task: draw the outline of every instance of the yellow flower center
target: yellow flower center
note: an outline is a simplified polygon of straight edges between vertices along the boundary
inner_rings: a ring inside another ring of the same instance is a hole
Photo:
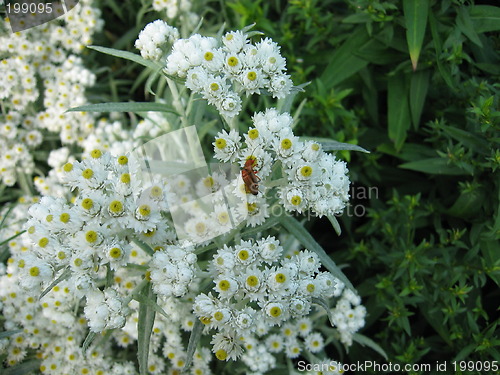
[[[221,361],[226,360],[227,356],[227,352],[225,350],[221,349],[219,349],[215,354],[216,358]]]
[[[220,138],[215,141],[215,146],[219,149],[224,149],[226,147],[227,143],[225,139],[221,138]]]
[[[35,266],[29,269],[31,270],[29,271],[31,276],[33,277],[37,277],[39,275],[40,271],[38,267]]]
[[[247,260],[249,257],[249,252],[246,250],[240,250],[238,254],[238,258],[243,261]]]
[[[128,163],[128,157],[123,155],[123,156],[118,157],[117,162],[121,165],[127,165]]]
[[[310,177],[312,173],[312,167],[308,166],[301,167],[300,174],[305,177]]]
[[[207,61],[212,61],[214,56],[212,52],[206,52],[204,55],[204,59]]]
[[[94,174],[93,170],[91,169],[85,169],[82,173],[82,177],[86,179],[90,179]]]
[[[96,242],[98,237],[98,234],[96,232],[91,230],[92,231],[88,231],[85,236],[87,242],[92,243]]]
[[[92,158],[97,159],[101,157],[102,156],[102,152],[98,149],[94,149],[90,154]]]
[[[291,148],[292,147],[292,143],[290,139],[286,138],[281,141],[281,148],[287,150]]]
[[[227,61],[228,65],[232,67],[236,67],[234,66],[238,65],[239,61],[237,57],[233,56],[232,56],[227,59]]]
[[[251,81],[253,81],[257,79],[257,75],[256,72],[252,71],[250,71],[249,73],[248,71],[247,78]]]
[[[251,129],[250,131],[249,129],[248,135],[250,139],[255,140],[259,135],[259,133],[257,129]]]
[[[66,172],[71,172],[73,169],[73,164],[69,163],[67,163],[63,166],[63,170]]]
[[[277,318],[275,317],[279,317],[282,313],[282,311],[280,307],[276,306],[272,308],[271,307],[270,314],[271,316]]]
[[[116,248],[112,248],[109,252],[110,257],[116,259],[120,258],[122,254],[122,250],[120,248],[114,247]]]
[[[297,206],[301,204],[301,197],[299,196],[293,196],[290,201],[292,205]]]
[[[253,275],[249,276],[248,276],[246,280],[247,285],[251,287],[255,287],[258,286],[259,282],[259,280],[257,276]]]
[[[114,213],[118,214],[123,212],[123,205],[121,201],[115,200],[116,201],[112,201],[109,205],[109,210]]]
[[[120,178],[120,181],[125,184],[129,184],[130,182],[130,174],[128,173],[123,173]]]
[[[275,279],[277,283],[284,283],[286,280],[286,275],[282,273],[278,273],[277,275],[276,273]]]
[[[93,203],[92,199],[88,198],[86,198],[82,201],[81,205],[85,210],[89,210],[93,207]]]
[[[223,291],[226,291],[230,289],[230,282],[227,280],[220,280],[218,284],[219,288]]]

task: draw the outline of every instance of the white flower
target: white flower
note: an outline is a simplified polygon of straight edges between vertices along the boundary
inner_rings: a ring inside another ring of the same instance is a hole
[[[163,54],[162,46],[163,48],[167,42],[172,43],[179,39],[179,33],[177,29],[168,25],[165,21],[157,20],[156,21],[149,23],[140,33],[138,38],[135,43],[135,47],[139,49],[143,58],[154,60],[159,60]]]
[[[321,334],[319,333],[312,333],[305,337],[304,342],[307,350],[313,353],[316,353],[322,350],[324,346],[324,340]]]
[[[248,42],[247,39],[247,35],[242,32],[238,30],[239,31],[234,31],[226,33],[222,39],[222,41],[226,49],[230,52],[237,53],[241,51],[245,47]]]
[[[238,155],[238,152],[241,146],[240,143],[241,139],[237,131],[231,130],[228,134],[225,130],[221,130],[223,131],[218,133],[214,143],[212,144],[214,145],[215,157],[220,160],[226,162],[230,161],[231,162],[235,161]]]

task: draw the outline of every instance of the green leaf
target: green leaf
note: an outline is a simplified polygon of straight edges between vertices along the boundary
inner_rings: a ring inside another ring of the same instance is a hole
[[[399,165],[400,168],[407,169],[430,174],[447,175],[468,175],[465,171],[453,165],[449,164],[447,160],[443,158],[432,158],[406,163]]]
[[[480,33],[496,31],[500,30],[500,7],[493,6],[487,5],[477,5],[470,8],[469,16],[472,21],[475,32]]]
[[[150,303],[144,302],[139,302],[138,323],[138,351],[137,355],[138,359],[140,374],[143,375],[148,375],[148,361],[150,341],[155,317],[155,310]],[[147,283],[143,290],[141,292],[145,299],[156,302],[156,295],[152,292],[152,283]]]
[[[0,241],[0,246],[2,246],[6,244],[10,241],[20,236],[27,231],[25,230],[22,231],[17,233],[6,239],[1,242]]]
[[[2,229],[4,225],[5,221],[16,205],[12,204],[7,211],[3,216],[1,221],[0,224],[0,229]]]
[[[23,332],[23,329],[15,329],[17,330],[12,330],[0,332],[0,339],[3,339],[14,335],[19,333]]]
[[[473,217],[478,214],[482,207],[485,192],[481,189],[476,189],[470,192],[464,192],[460,195],[452,206],[445,212],[449,215],[453,216],[467,219]]]
[[[388,133],[389,137],[394,143],[395,148],[398,153],[404,144],[411,121],[408,100],[408,93],[405,82],[405,75],[401,74],[397,74],[388,79]]]
[[[406,37],[410,56],[413,68],[413,70],[416,70],[425,34],[429,5],[429,0],[403,0],[403,9],[406,27]]]
[[[433,12],[429,12],[429,24],[435,49],[435,60],[439,71],[443,79],[449,87],[455,90],[455,85],[452,77],[450,72],[447,67],[444,66],[440,59],[442,51],[442,43],[438,28],[436,17],[434,16]]]
[[[320,143],[324,151],[332,151],[349,150],[362,152],[367,153],[371,152],[357,145],[352,144],[348,143],[344,143],[333,140],[327,138],[315,137],[298,137],[303,141],[311,140]]]
[[[327,302],[324,298],[319,298],[313,297],[312,299],[312,303],[319,305],[324,309],[327,314],[329,320],[331,325],[335,328],[335,324],[333,319],[333,315]]]
[[[166,104],[153,102],[152,103],[144,102],[113,102],[109,103],[104,103],[90,104],[72,108],[68,109],[67,112],[134,112],[136,113],[153,111],[162,112],[167,112],[177,114],[175,110],[167,106]]]
[[[71,274],[71,270],[68,266],[61,274],[58,278],[51,283],[41,294],[39,297],[39,301],[40,300],[55,286],[62,281],[68,278]]]
[[[169,315],[166,313],[162,307],[158,305],[156,301],[149,299],[145,296],[142,294],[138,294],[133,297],[137,302],[146,304],[150,307],[152,308],[158,313],[162,315],[168,319],[170,319]]]
[[[194,354],[197,346],[201,338],[204,326],[199,319],[196,319],[193,329],[191,332],[188,345],[186,362],[183,371],[186,372],[191,365]]]
[[[332,226],[337,234],[338,235],[340,236],[341,234],[341,228],[339,223],[336,217],[332,215],[327,215],[327,217],[331,223],[332,225]]]
[[[491,146],[486,139],[479,136],[475,134],[453,126],[441,125],[439,126],[445,130],[446,134],[447,133],[453,138],[461,143],[465,146],[469,148],[478,153],[485,155],[489,155]]]
[[[136,238],[135,237],[132,241],[133,243],[139,247],[150,256],[153,256],[155,251],[149,245],[142,241]]]
[[[2,375],[29,375],[34,373],[32,372],[39,370],[41,362],[43,361],[39,360],[29,360],[14,366],[6,369],[2,369],[0,368],[2,371]]]
[[[464,6],[459,8],[456,20],[457,25],[460,31],[470,40],[479,47],[483,47],[482,43],[478,35],[475,30],[474,25],[470,17],[468,8]]]
[[[410,87],[410,98],[409,102],[413,125],[415,129],[418,129],[421,115],[424,105],[429,85],[429,81],[430,73],[428,70],[424,71],[419,70],[413,73],[411,78]]]
[[[278,218],[281,223],[288,231],[291,234],[304,246],[309,250],[316,253],[324,267],[340,280],[350,289],[355,292],[357,292],[349,280],[335,263],[304,227],[295,218],[285,215],[283,215]]]
[[[91,45],[86,47],[95,50],[99,52],[113,56],[118,57],[132,61],[152,69],[154,70],[159,67],[159,64],[149,60],[144,59],[140,55],[129,52],[111,48]]]
[[[90,331],[89,332],[84,341],[82,345],[82,351],[85,355],[85,353],[94,340],[96,336],[96,332]]]
[[[332,55],[330,62],[325,69],[320,79],[328,90],[335,85],[352,76],[368,64],[368,61],[355,55],[361,48],[374,43],[374,39],[370,38],[364,29],[360,28],[355,32],[343,43],[341,47],[337,48]]]
[[[366,346],[372,349],[383,356],[387,361],[388,357],[384,350],[377,344],[374,341],[367,337],[363,335],[358,333],[354,333],[353,338],[353,340],[363,346]]]

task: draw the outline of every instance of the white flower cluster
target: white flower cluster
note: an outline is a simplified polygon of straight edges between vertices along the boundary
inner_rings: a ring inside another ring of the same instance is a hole
[[[197,258],[193,252],[195,248],[188,243],[184,243],[183,246],[177,245],[169,245],[164,249],[156,251],[150,263],[150,278],[153,285],[153,290],[159,295],[163,297],[168,297],[173,296],[180,297],[186,294],[190,285],[193,281],[195,276],[195,266]]]
[[[186,15],[191,18],[193,17],[197,19],[199,17],[195,14],[190,12],[191,10],[192,4],[190,0],[153,0],[153,9],[159,12],[165,11],[168,18],[172,19],[176,17],[180,14]]]
[[[340,341],[347,347],[352,346],[352,338],[353,334],[363,327],[365,323],[366,309],[361,303],[360,297],[350,290],[345,289],[340,299],[338,300],[336,306],[331,311],[333,317],[333,321],[339,332],[340,336]]]
[[[100,11],[92,6],[92,0],[85,0],[76,5],[72,11],[55,21],[20,32],[0,37],[0,101],[4,110],[0,115],[0,148],[6,152],[0,160],[0,181],[11,187],[17,181],[19,174],[32,175],[34,168],[33,156],[30,151],[43,142],[42,129],[59,132],[63,143],[80,143],[93,129],[94,118],[90,114],[74,113],[64,113],[67,109],[85,103],[84,89],[94,84],[95,77],[91,72],[84,68],[81,59],[73,54],[82,52],[85,45],[91,44],[91,35],[102,26],[103,22],[99,19]],[[36,101],[43,92],[43,108],[38,108]],[[2,22],[8,29],[7,20]],[[42,78],[43,86],[38,82]]]
[[[93,329],[113,328],[117,324],[124,323],[123,317],[126,313],[126,308],[120,304],[120,297],[111,289],[106,289],[103,294],[98,288],[104,269],[118,270],[128,262],[132,247],[130,243],[133,238],[138,238],[154,247],[164,244],[167,240],[172,239],[173,232],[169,230],[169,224],[161,217],[159,209],[166,205],[164,188],[157,185],[140,185],[130,176],[127,156],[115,158],[108,154],[95,150],[88,159],[78,162],[64,164],[63,169],[67,184],[73,189],[78,189],[78,194],[73,205],[67,205],[62,198],[43,197],[39,203],[31,207],[29,212],[32,217],[27,224],[29,237],[34,245],[34,251],[26,254],[22,254],[18,263],[19,273],[23,275],[20,283],[26,288],[30,288],[33,293],[39,292],[55,278],[57,270],[69,269],[68,281],[73,295],[87,297],[86,315]],[[95,310],[88,306],[97,306]]]
[[[267,204],[264,196],[266,189],[266,179],[270,174],[275,162],[280,161],[287,183],[281,185],[278,191],[281,204],[289,211],[295,211],[300,213],[310,210],[320,217],[324,215],[333,215],[342,212],[349,198],[349,181],[346,163],[336,159],[334,155],[325,153],[318,142],[310,141],[301,141],[292,131],[292,117],[287,113],[280,113],[275,109],[269,109],[264,112],[256,113],[253,118],[253,125],[245,136],[246,149],[242,146],[241,138],[236,131],[218,133],[214,143],[214,152],[217,159],[226,162],[237,162],[243,168],[248,160],[253,160],[253,168],[260,179],[259,188],[260,193],[256,196],[248,194],[248,201],[255,206],[250,206],[249,211],[254,212],[267,211]]]
[[[165,21],[157,20],[148,24],[140,33],[135,43],[135,47],[140,50],[142,58],[156,60],[160,60],[160,59],[166,51],[164,49],[167,45],[167,43],[173,44],[179,37],[179,33],[177,29],[168,25]]]
[[[187,39],[177,39],[173,45],[171,52],[167,57],[165,70],[167,74],[186,79],[186,86],[194,92],[199,93],[223,115],[229,118],[236,116],[241,110],[241,94],[259,94],[264,90],[276,98],[283,98],[289,93],[292,86],[292,81],[286,73],[286,60],[281,56],[279,46],[269,38],[264,39],[255,45],[251,43],[247,34],[241,31],[233,31],[225,34],[221,41],[212,37],[205,37],[198,34],[193,35]],[[145,58],[158,59],[164,52],[161,47],[167,40],[172,41],[178,37],[178,31],[159,20],[146,26],[135,43]]]
[[[292,318],[301,318],[309,313],[313,297],[330,298],[336,294],[338,280],[328,272],[319,272],[320,263],[316,254],[304,250],[290,258],[280,259],[283,249],[273,236],[255,242],[249,241],[242,241],[234,247],[225,246],[216,253],[210,266],[215,285],[212,292],[208,294],[201,293],[196,297],[193,309],[195,314],[210,328],[216,329],[212,342],[213,346],[212,350],[219,359],[238,359],[243,351],[242,344],[237,338],[256,333],[260,324],[266,332],[273,326],[280,325]],[[249,303],[241,304],[241,300]]]
[[[117,375],[136,374],[133,364],[129,362],[115,364],[111,345],[106,343],[97,350],[93,344],[84,356],[81,347],[87,333],[87,320],[78,311],[79,297],[75,294],[69,281],[63,280],[47,294],[39,300],[38,295],[22,287],[30,284],[23,279],[30,279],[37,270],[32,267],[47,268],[47,262],[32,263],[30,254],[36,250],[28,236],[23,235],[9,241],[8,246],[12,256],[7,263],[7,268],[2,264],[0,268],[0,307],[4,321],[3,329],[7,331],[23,328],[22,332],[0,340],[0,353],[6,355],[5,363],[10,366],[20,363],[30,353],[35,352],[37,357],[41,359],[40,370],[43,374],[60,375],[71,373],[102,373]],[[0,239],[10,238],[21,231],[25,222],[29,205],[38,202],[37,198],[22,197],[6,218],[7,209],[2,210],[0,219],[5,225],[0,228]],[[28,277],[22,269],[24,261],[24,268],[29,267]]]

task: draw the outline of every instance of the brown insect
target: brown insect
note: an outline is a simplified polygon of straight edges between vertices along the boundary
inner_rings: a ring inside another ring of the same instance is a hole
[[[246,192],[255,195],[259,194],[258,183],[260,179],[257,175],[257,171],[254,170],[256,164],[256,160],[252,155],[246,161],[244,166],[241,172],[243,181],[244,181],[245,185]]]

